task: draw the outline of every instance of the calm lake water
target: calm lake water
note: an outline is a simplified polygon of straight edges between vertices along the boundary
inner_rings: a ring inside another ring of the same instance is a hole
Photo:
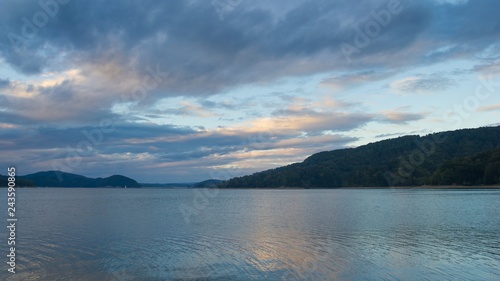
[[[364,190],[221,190],[216,194],[199,190],[179,189],[22,189],[17,191],[17,245],[18,267],[15,276],[7,272],[6,219],[0,228],[3,263],[0,280],[204,280],[500,280],[500,190],[392,190],[388,189]],[[0,189],[2,206],[1,215],[6,218],[6,189]]]

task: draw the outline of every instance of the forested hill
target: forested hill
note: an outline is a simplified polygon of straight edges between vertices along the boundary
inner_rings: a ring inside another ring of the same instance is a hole
[[[434,185],[496,185],[500,184],[500,148],[467,157],[451,160],[442,165],[432,177],[430,182]]]
[[[49,171],[45,172],[40,172],[23,176],[16,177],[17,186],[30,186],[53,187],[141,187],[134,179],[119,175],[115,175],[105,178],[89,178],[80,175],[56,171]],[[6,177],[0,177],[0,186],[6,186]]]
[[[368,144],[357,148],[343,149],[318,153],[309,157],[302,162],[241,177],[231,179],[221,184],[220,187],[235,188],[245,187],[252,188],[295,187],[314,188],[410,186],[425,185],[453,185],[500,184],[500,170],[498,157],[500,146],[500,126],[474,129],[466,129],[432,134],[422,137],[414,135],[401,137]]]

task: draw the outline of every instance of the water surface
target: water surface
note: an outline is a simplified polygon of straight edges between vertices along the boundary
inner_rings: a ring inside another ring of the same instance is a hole
[[[205,194],[203,190],[175,189],[55,189],[18,189],[17,213],[18,217],[17,240],[18,269],[15,275],[7,274],[5,262],[0,276],[1,280],[253,280],[500,280],[500,190],[431,190],[427,189],[325,190],[222,190]],[[0,202],[6,202],[6,189],[1,189]],[[5,226],[1,228],[2,242],[7,234]],[[2,253],[7,253],[6,241],[1,243]],[[6,218],[6,207],[1,210],[2,217]]]

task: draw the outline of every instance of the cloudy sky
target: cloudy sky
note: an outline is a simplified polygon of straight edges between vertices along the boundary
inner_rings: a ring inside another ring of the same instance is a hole
[[[123,174],[144,182],[190,182],[212,178],[226,179],[299,161],[316,152],[354,146],[408,134],[424,135],[432,132],[499,124],[500,117],[500,1],[473,0],[362,0],[358,1],[330,0],[168,0],[91,0],[3,0],[0,4],[0,167],[16,165],[20,174],[51,170],[61,170],[93,177]]]

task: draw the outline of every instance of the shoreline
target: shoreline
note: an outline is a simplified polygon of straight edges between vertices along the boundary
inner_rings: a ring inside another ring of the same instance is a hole
[[[362,190],[369,189],[500,189],[500,185],[486,186],[433,186],[426,185],[422,186],[403,186],[381,187],[334,187],[330,188],[326,187],[316,187],[312,188],[298,187],[286,187],[268,188],[270,187],[262,188],[249,188],[251,187],[235,188],[232,187],[228,188],[218,188],[221,189],[229,189],[233,190],[244,189],[273,190],[305,190],[309,189],[314,190],[323,190],[346,189],[364,189]]]
[[[404,186],[382,187],[342,187],[338,189],[500,189],[500,186],[494,185],[496,186],[433,186],[425,185],[423,186]]]
[[[134,190],[143,189],[193,189],[216,188],[226,190],[331,190],[340,189],[344,190],[349,189],[358,189],[362,190],[373,189],[467,189],[471,190],[484,189],[500,189],[500,185],[486,186],[435,186],[426,185],[422,186],[403,186],[381,187],[315,187],[311,188],[301,187],[279,187],[273,188],[267,187],[263,188],[255,187],[245,187],[237,188],[231,187],[227,188],[223,187],[133,187],[129,188],[117,187],[16,187],[22,189],[43,189],[47,188],[64,189],[136,189]],[[0,188],[8,188],[6,187],[0,187]]]

